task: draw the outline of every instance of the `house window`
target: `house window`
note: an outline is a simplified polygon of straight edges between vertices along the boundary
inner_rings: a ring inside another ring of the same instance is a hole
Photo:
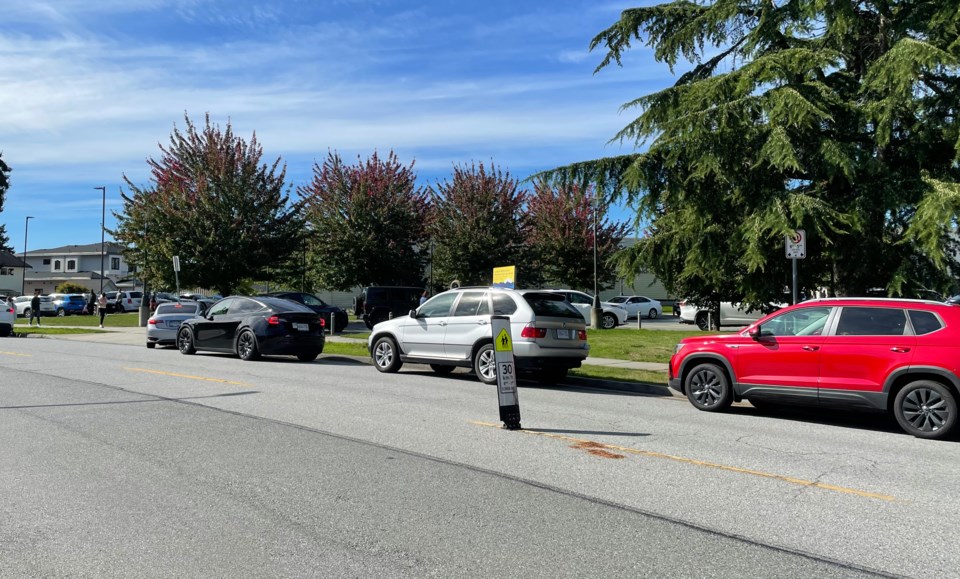
[[[76,266],[76,260],[68,260],[67,263],[67,271],[72,271],[70,272],[76,271],[77,267]]]
[[[43,258],[42,263],[44,265],[50,265],[51,263],[51,259],[49,258]]]
[[[54,260],[53,271],[57,272],[61,271],[62,268],[60,260]]]
[[[113,270],[119,270],[120,268],[120,258],[118,257],[112,257],[111,260],[111,265],[110,269]]]
[[[0,268],[0,275],[5,275],[3,276],[10,275],[14,275],[14,273],[13,268],[9,268],[3,267],[5,268]]]

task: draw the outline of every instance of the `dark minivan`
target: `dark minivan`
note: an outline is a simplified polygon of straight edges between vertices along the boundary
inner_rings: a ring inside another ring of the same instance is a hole
[[[367,327],[371,329],[378,323],[394,317],[405,316],[412,310],[416,309],[419,305],[419,300],[424,291],[424,287],[400,286],[371,286],[363,289],[357,304],[357,314],[365,323]]]

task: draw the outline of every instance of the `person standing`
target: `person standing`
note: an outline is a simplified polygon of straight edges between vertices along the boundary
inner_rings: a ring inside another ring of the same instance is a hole
[[[40,296],[41,290],[37,288],[31,301],[31,307],[30,316],[29,320],[28,325],[32,327],[34,316],[37,320],[37,327],[40,327],[41,323],[40,316],[40,307],[41,301]]]
[[[422,306],[429,298],[429,292],[426,290],[424,290],[419,300],[419,305]]]
[[[105,326],[103,326],[107,310],[108,304],[107,298],[105,293],[101,293],[98,299],[97,303],[99,312],[100,322],[99,327],[102,328]]]

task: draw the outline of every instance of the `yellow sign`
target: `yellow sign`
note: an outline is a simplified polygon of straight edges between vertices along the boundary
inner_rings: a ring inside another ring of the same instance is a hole
[[[496,351],[505,352],[512,351],[512,341],[509,333],[506,329],[502,329],[498,335],[495,341],[495,347]]]
[[[497,267],[493,269],[493,286],[500,287],[515,288],[516,266],[505,266],[503,267]]]

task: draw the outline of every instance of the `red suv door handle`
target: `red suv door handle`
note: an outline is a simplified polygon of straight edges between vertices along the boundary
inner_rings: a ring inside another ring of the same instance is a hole
[[[905,353],[910,351],[910,348],[906,347],[893,347],[889,349],[893,352],[900,353]]]
[[[815,351],[819,350],[819,346],[815,346],[807,345],[802,347],[803,350],[808,351]]]

